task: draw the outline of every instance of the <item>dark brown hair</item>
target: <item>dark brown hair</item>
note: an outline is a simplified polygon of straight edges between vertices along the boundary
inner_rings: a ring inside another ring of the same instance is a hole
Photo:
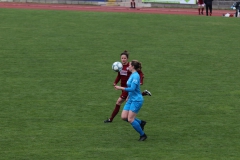
[[[142,65],[141,62],[140,62],[136,60],[132,60],[131,63],[131,64],[134,68],[136,70],[141,70],[142,69]]]
[[[124,51],[124,52],[120,54],[120,56],[125,55],[128,59],[129,55],[129,54],[127,50]]]

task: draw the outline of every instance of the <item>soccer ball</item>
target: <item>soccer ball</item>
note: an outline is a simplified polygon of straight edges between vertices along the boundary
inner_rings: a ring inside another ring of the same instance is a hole
[[[114,62],[112,65],[112,69],[116,72],[120,72],[122,70],[123,66],[121,62]]]

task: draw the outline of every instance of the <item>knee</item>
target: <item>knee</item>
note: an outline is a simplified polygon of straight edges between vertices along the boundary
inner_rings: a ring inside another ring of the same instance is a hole
[[[128,118],[127,117],[121,116],[121,119],[124,121],[128,121]]]
[[[134,121],[134,118],[128,118],[128,122],[131,123]]]
[[[128,115],[126,114],[121,114],[121,119],[128,122]]]
[[[121,105],[124,101],[124,99],[119,98],[116,103],[117,105]]]

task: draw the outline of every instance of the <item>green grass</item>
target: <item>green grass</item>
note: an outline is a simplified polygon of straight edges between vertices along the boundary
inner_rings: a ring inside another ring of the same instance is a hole
[[[207,17],[173,15],[87,12],[0,9],[0,90],[0,130],[0,159],[36,160],[41,159],[69,159],[127,159],[143,160],[147,159],[182,160],[234,160],[240,158],[240,127],[239,123],[240,86],[240,60],[238,34],[240,26],[239,20],[235,18]],[[142,90],[147,89],[152,92],[153,97],[145,97],[145,103],[138,116],[141,119],[147,120],[146,131],[149,138],[143,143],[137,142],[138,135],[129,124],[120,120],[120,113],[111,124],[104,124],[103,120],[110,116],[120,92],[113,89],[112,84],[116,75],[111,69],[111,64],[115,61],[120,60],[120,53],[126,49],[130,52],[130,60],[137,59],[143,63],[143,71],[145,75],[144,84]]]

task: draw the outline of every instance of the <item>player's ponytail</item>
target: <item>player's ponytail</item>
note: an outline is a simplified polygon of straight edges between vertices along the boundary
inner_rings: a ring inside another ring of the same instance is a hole
[[[139,69],[137,70],[141,70],[142,69],[142,65],[140,61],[139,64]]]
[[[141,62],[140,62],[136,60],[132,60],[131,63],[131,64],[134,68],[136,70],[141,70],[142,69],[142,65]]]

